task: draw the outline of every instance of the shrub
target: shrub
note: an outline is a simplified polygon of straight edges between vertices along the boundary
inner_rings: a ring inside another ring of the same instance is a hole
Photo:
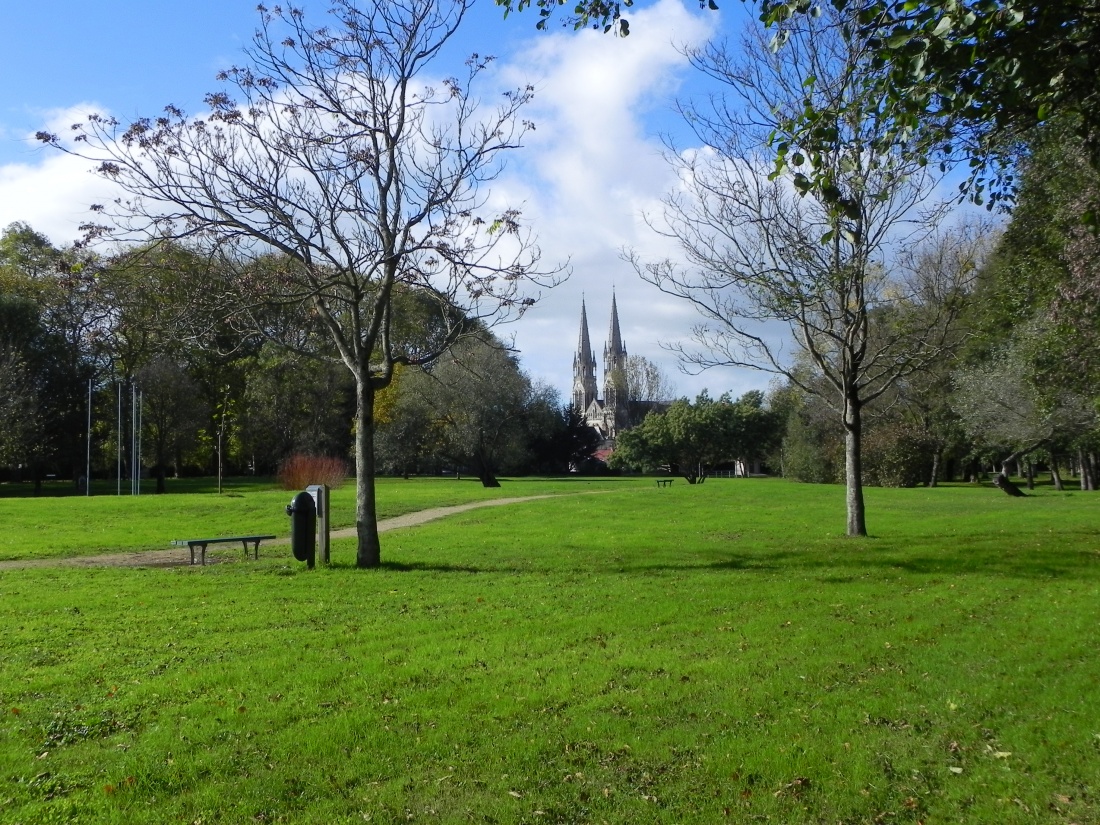
[[[819,414],[813,415],[814,409],[795,411],[790,417],[781,450],[781,472],[784,477],[806,483],[840,483],[844,482],[845,464],[843,431],[833,418]]]
[[[869,486],[890,487],[912,487],[925,483],[930,476],[934,447],[924,432],[899,421],[874,427],[864,434],[862,460],[863,482]]]
[[[287,490],[303,490],[307,485],[324,484],[334,489],[341,486],[349,474],[348,462],[338,458],[297,453],[288,457],[280,464],[277,477],[282,487]]]

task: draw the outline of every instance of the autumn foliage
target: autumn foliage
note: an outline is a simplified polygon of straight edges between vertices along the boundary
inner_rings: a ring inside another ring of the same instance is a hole
[[[322,484],[335,489],[343,484],[349,473],[348,463],[340,458],[296,453],[284,460],[279,467],[277,477],[282,487],[288,490],[300,490],[310,485]]]

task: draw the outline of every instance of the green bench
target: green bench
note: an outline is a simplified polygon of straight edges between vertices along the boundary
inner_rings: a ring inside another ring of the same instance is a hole
[[[276,535],[251,535],[241,536],[176,540],[171,541],[171,546],[188,546],[190,550],[190,564],[195,565],[195,549],[200,548],[201,565],[205,565],[206,548],[210,544],[241,542],[243,546],[246,558],[249,550],[249,542],[253,545],[254,558],[258,559],[258,548],[261,541],[275,539]]]
[[[674,479],[670,478],[664,478],[660,479],[656,479],[656,483],[658,487],[665,487],[671,485]]]

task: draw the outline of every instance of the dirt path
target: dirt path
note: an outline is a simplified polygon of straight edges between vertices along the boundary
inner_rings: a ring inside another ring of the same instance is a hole
[[[182,548],[173,549],[82,556],[78,557],[0,561],[0,570],[48,567],[163,567],[186,566],[190,564],[190,551]],[[472,502],[459,505],[426,509],[379,521],[378,528],[380,533],[396,529],[415,526],[462,512],[485,507],[499,506],[556,497],[552,494],[506,498]],[[352,527],[331,531],[332,540],[356,537],[356,529]],[[263,542],[261,549],[273,546],[284,546],[289,544],[289,537]],[[208,562],[213,563],[225,559],[210,555],[209,549],[207,555]],[[234,546],[239,554],[241,547],[233,545],[223,545],[227,547]]]

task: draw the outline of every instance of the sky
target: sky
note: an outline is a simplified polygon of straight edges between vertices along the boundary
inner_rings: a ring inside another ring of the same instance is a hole
[[[736,32],[748,19],[740,1],[726,0],[720,12],[700,11],[696,0],[648,0],[631,10],[631,36],[624,38],[551,25],[548,32],[535,31],[536,14],[527,10],[506,19],[491,0],[480,0],[453,50],[455,70],[468,52],[497,57],[481,96],[529,82],[537,91],[525,115],[537,125],[494,186],[492,201],[516,204],[537,235],[544,262],[568,264],[572,275],[563,283],[541,294],[539,302],[520,320],[497,331],[514,342],[527,373],[570,396],[582,298],[586,304],[593,346],[599,356],[608,332],[612,294],[616,296],[626,350],[659,363],[680,395],[693,396],[706,387],[714,395],[767,388],[770,375],[750,370],[714,369],[697,376],[683,373],[668,345],[687,341],[698,317],[690,307],[644,283],[622,259],[623,250],[636,249],[648,260],[676,254],[646,226],[642,215],[659,210],[661,198],[675,183],[663,156],[662,134],[686,135],[673,108],[676,98],[705,92],[677,47]],[[107,112],[122,120],[159,113],[167,103],[201,114],[203,94],[217,89],[216,72],[239,62],[258,20],[255,0],[100,0],[96,3],[55,0],[51,3],[12,3],[0,34],[0,228],[21,220],[62,246],[74,240],[91,204],[105,200],[105,184],[91,173],[88,163],[39,146],[32,137],[37,130],[63,131],[89,111]],[[307,15],[320,20],[328,3],[302,0]]]

